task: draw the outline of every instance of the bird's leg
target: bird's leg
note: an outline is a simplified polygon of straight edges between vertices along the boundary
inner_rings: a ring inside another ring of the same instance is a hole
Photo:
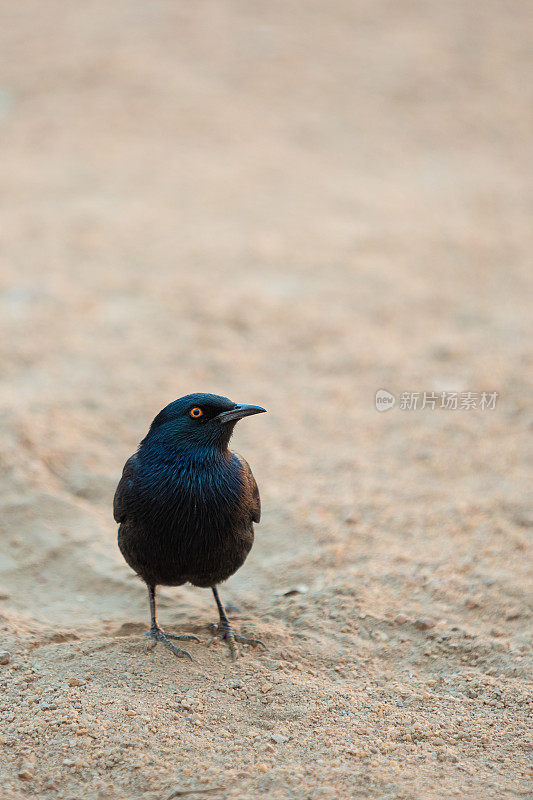
[[[145,646],[145,650],[151,650],[160,642],[164,643],[177,657],[185,657],[192,661],[192,658],[188,652],[179,648],[172,643],[169,639],[183,640],[200,641],[196,636],[187,634],[180,635],[166,634],[159,626],[156,613],[156,599],[154,586],[148,586],[151,618],[151,626],[149,631],[145,634],[149,639]]]
[[[213,592],[219,613],[220,620],[218,625],[211,625],[215,633],[215,637],[226,641],[229,647],[230,653],[233,660],[237,659],[238,653],[238,649],[236,643],[248,644],[254,646],[260,646],[265,647],[264,643],[256,639],[244,637],[238,634],[233,633],[228,619],[221,601],[216,587],[212,587]]]

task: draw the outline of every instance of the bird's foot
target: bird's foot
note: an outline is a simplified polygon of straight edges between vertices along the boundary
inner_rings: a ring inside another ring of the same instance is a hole
[[[235,633],[231,629],[229,624],[220,621],[218,624],[212,623],[210,628],[214,635],[208,644],[210,645],[217,640],[225,640],[229,648],[232,660],[236,660],[239,654],[237,643],[250,645],[254,647],[260,646],[266,649],[266,647],[262,641],[254,638],[248,638]]]
[[[145,645],[145,651],[150,651],[156,647],[160,641],[177,657],[187,658],[192,661],[191,655],[185,650],[179,648],[170,641],[171,639],[185,641],[200,641],[197,637],[193,635],[185,634],[181,635],[169,634],[164,633],[159,627],[153,627],[144,635],[149,638]]]

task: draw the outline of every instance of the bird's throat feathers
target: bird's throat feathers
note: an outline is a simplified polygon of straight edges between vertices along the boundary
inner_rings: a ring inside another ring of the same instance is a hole
[[[220,498],[225,498],[230,505],[238,501],[243,489],[241,471],[237,460],[229,450],[213,446],[194,446],[189,442],[187,446],[176,448],[166,435],[164,443],[156,436],[149,435],[143,440],[138,451],[140,480],[139,485],[143,487],[138,492],[151,507],[166,508],[169,513],[174,505],[182,506],[194,506],[198,503],[207,509],[212,503],[221,507]]]

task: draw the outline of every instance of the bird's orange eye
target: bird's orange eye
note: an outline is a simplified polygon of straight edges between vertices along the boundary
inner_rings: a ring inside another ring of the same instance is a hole
[[[198,407],[195,407],[190,410],[190,416],[196,418],[200,417],[203,413],[202,409]]]

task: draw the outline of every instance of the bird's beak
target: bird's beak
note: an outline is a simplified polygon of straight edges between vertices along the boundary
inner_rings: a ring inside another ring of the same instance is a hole
[[[255,405],[239,404],[235,408],[228,411],[222,412],[214,418],[218,420],[223,424],[232,421],[241,419],[247,416],[266,412],[266,409]]]

